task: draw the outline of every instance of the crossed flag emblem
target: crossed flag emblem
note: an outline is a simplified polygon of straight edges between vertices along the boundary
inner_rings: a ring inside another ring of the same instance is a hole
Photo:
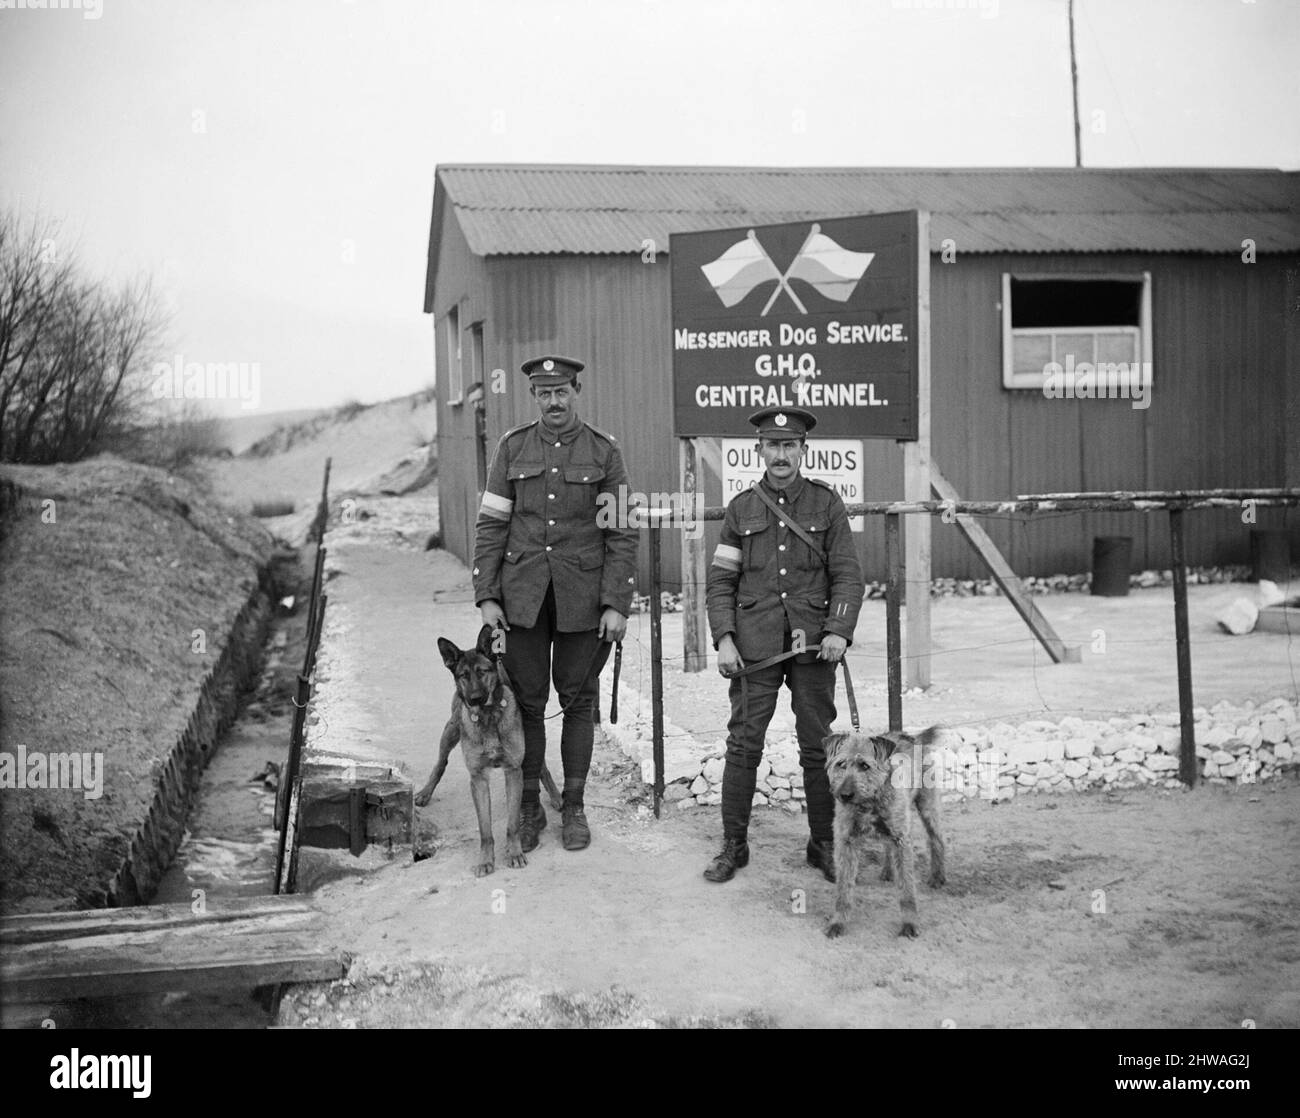
[[[784,273],[774,263],[752,229],[747,232],[746,238],[733,245],[715,260],[702,266],[701,270],[725,307],[736,305],[763,283],[774,280],[778,283],[760,314],[765,315],[769,312],[781,291],[785,291],[802,314],[809,313],[789,282],[794,278],[806,282],[827,298],[839,302],[847,301],[876,254],[847,250],[819,230],[820,226],[814,222],[800,249]]]

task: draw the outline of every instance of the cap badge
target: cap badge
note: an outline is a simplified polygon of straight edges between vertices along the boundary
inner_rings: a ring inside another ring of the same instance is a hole
[[[773,420],[776,425],[782,427],[786,426],[788,422],[787,416],[783,413],[778,413]]]
[[[550,359],[546,359],[542,364],[543,369],[548,372],[552,371],[554,369],[555,365],[554,361]]]

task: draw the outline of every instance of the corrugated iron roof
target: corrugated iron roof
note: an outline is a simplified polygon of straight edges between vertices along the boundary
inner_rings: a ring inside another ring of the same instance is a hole
[[[1111,252],[1120,251],[1241,253],[1243,239],[1253,238],[1258,253],[1300,251],[1300,173],[1269,170],[1134,169],[925,169],[664,167],[536,165],[450,165],[437,168],[430,266],[437,251],[437,204],[449,200],[472,251],[479,255],[641,253],[646,239],[667,252],[669,233],[919,208],[931,210],[931,247],[935,252],[951,236],[961,252]]]

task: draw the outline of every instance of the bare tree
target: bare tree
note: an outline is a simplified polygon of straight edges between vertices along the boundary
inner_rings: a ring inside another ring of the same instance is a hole
[[[46,340],[65,289],[72,284],[73,268],[70,259],[59,261],[57,249],[57,226],[49,222],[34,221],[24,229],[15,213],[0,213],[0,458],[12,458],[13,429],[26,410],[26,401],[41,392],[37,370],[40,346]]]
[[[165,322],[149,280],[128,283],[115,291],[82,277],[74,259],[57,260],[56,226],[34,222],[24,230],[13,215],[0,216],[0,459],[28,462],[71,461],[87,455],[109,428],[123,426],[137,415],[139,399],[130,386],[142,382],[141,370],[155,356]]]

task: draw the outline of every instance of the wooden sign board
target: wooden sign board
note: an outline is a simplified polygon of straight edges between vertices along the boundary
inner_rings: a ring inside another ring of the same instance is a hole
[[[671,235],[670,246],[675,432],[678,436],[753,437],[747,416],[764,407],[802,407],[818,416],[817,437],[918,439],[918,261],[919,217],[915,211]]]

